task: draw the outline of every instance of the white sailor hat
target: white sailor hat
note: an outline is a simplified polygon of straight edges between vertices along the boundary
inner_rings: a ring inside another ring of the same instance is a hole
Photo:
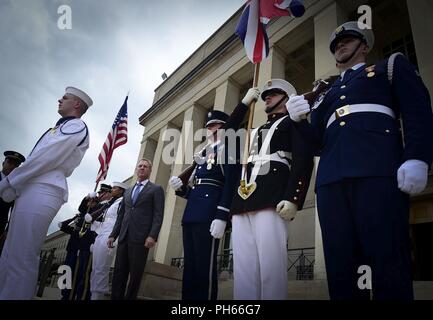
[[[77,88],[69,86],[65,89],[65,93],[74,95],[75,96],[81,99],[87,106],[88,107],[90,107],[93,103],[92,99],[83,91]]]
[[[113,182],[113,187],[117,187],[121,188],[126,189],[130,186],[128,184],[120,182]]]
[[[341,25],[335,29],[330,38],[330,50],[334,55],[336,45],[341,38],[350,37],[354,37],[360,39],[367,44],[370,50],[371,50],[374,44],[374,34],[371,28],[367,28],[363,29],[359,28],[357,21],[350,21]]]
[[[261,95],[261,97],[263,101],[265,100],[267,95],[271,92],[279,92],[283,94],[285,93],[288,97],[293,94],[296,94],[296,89],[288,82],[282,79],[271,79],[266,82],[266,83],[263,88]]]

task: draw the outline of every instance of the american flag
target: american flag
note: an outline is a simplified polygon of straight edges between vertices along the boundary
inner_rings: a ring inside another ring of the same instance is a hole
[[[97,175],[96,184],[105,179],[107,174],[114,149],[126,143],[127,141],[127,104],[128,96],[127,96],[115,119],[110,131],[100,153],[98,157],[100,164],[100,168]]]
[[[268,56],[269,52],[269,40],[266,31],[266,24],[273,18],[283,16],[291,15],[295,17],[299,17],[303,15],[305,11],[305,8],[301,0],[248,0],[239,21],[235,32],[240,38],[244,45],[247,56],[252,63],[258,63]]]

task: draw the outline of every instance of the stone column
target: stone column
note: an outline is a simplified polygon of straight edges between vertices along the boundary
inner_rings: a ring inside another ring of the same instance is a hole
[[[239,88],[235,81],[229,78],[229,79],[216,88],[216,91],[214,105],[214,109],[217,110],[223,111],[230,114],[236,106],[240,101],[239,92]]]
[[[166,190],[165,208],[163,224],[160,233],[155,255],[155,261],[161,263],[170,264],[173,257],[181,257],[183,254],[181,221],[186,203],[184,199],[176,196],[174,190],[167,185]],[[169,177],[173,175],[177,176],[189,165],[192,163],[193,150],[201,141],[194,141],[194,133],[199,129],[203,128],[206,110],[198,105],[194,105],[185,111],[183,125],[180,138],[176,144],[176,152],[174,164],[172,163],[167,176],[167,182]]]
[[[431,58],[433,51],[433,43],[431,33],[430,33],[433,28],[433,22],[431,18],[433,14],[433,4],[431,0],[412,0],[407,2],[408,10],[415,47],[419,70],[424,82],[432,96],[433,92],[433,62]]]
[[[280,78],[285,79],[285,60],[284,55],[281,51],[277,46],[271,46],[269,54],[267,58],[261,62],[258,82],[258,86],[260,91],[269,79],[276,78]],[[261,125],[267,121],[266,113],[264,112],[265,106],[263,101],[259,98],[255,106],[254,119],[253,124],[253,128]]]
[[[329,49],[329,38],[332,32],[341,24],[348,20],[347,14],[334,2],[314,17],[315,57],[315,79],[324,78],[330,75],[338,74],[339,72],[335,65],[335,61]],[[315,260],[314,275],[315,279],[326,279],[326,271],[323,250],[322,236],[316,206],[315,231]],[[315,158],[315,172],[317,172],[317,166],[319,162],[319,158]]]

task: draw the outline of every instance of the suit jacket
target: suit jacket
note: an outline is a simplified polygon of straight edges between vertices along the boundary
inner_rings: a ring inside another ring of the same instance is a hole
[[[164,205],[164,192],[162,187],[153,183],[148,181],[139,194],[135,204],[132,203],[132,192],[134,187],[130,188],[125,191],[121,205],[118,214],[116,222],[110,235],[110,237],[118,238],[119,243],[127,240],[134,243],[144,243],[147,237],[152,237],[156,241],[163,221]]]

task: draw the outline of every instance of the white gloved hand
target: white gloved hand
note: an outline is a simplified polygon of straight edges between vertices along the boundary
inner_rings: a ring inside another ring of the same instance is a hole
[[[183,186],[183,182],[181,180],[178,176],[172,176],[169,180],[169,185],[175,190],[179,189]]]
[[[86,213],[84,217],[85,221],[88,223],[92,222],[92,216],[88,213]]]
[[[291,202],[286,200],[283,200],[278,203],[276,210],[280,217],[286,220],[292,221],[295,217],[297,212],[297,205]]]
[[[397,173],[398,188],[403,192],[413,195],[422,192],[425,188],[427,183],[428,175],[428,165],[424,161],[412,159],[413,160],[408,160],[403,163],[398,170]]]
[[[95,192],[90,192],[87,197],[89,198],[93,198],[92,199],[97,197],[97,193]]]
[[[253,87],[248,90],[244,98],[242,99],[242,103],[246,105],[246,106],[250,106],[250,105],[253,101],[257,101],[260,95],[260,91],[257,87]]]
[[[1,198],[2,198],[4,202],[9,203],[15,200],[17,197],[16,191],[12,188],[11,187],[4,189],[2,195],[1,193]]]
[[[309,104],[303,95],[294,95],[292,94],[289,99],[286,103],[286,108],[288,112],[291,119],[296,122],[300,122],[301,120],[306,119],[306,115],[310,112],[310,108]]]
[[[217,239],[221,239],[224,234],[226,225],[227,222],[219,219],[214,219],[211,224],[210,229],[211,236]]]

